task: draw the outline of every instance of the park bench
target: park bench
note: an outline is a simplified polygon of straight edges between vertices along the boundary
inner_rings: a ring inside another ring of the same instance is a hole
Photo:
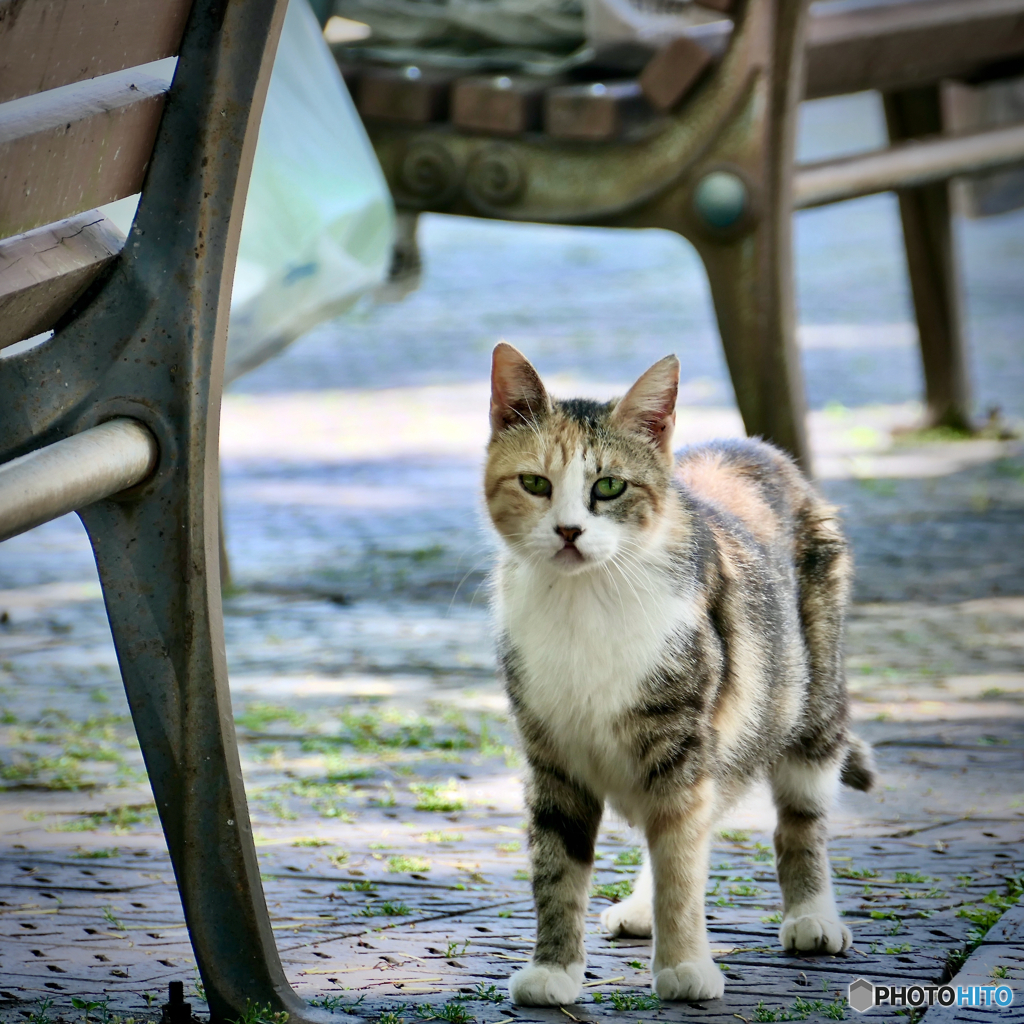
[[[285,0],[2,0],[0,6],[0,294],[0,418],[0,541],[72,510],[79,510],[94,549],[122,676],[174,868],[189,930],[213,1019],[238,1019],[252,1003],[299,1021],[317,1019],[287,983],[276,949],[259,876],[228,697],[218,565],[218,434],[229,298],[247,184],[276,43],[285,11]],[[141,202],[127,240],[93,208],[142,191]],[[11,347],[53,327],[50,340]],[[177,54],[173,83],[164,64]],[[185,1013],[179,998],[170,1017]]]
[[[667,228],[689,238],[704,261],[737,402],[748,434],[770,438],[810,465],[804,425],[805,402],[795,335],[790,212],[878,192],[897,189],[925,379],[926,424],[968,429],[971,404],[958,302],[957,269],[950,224],[949,178],[1024,161],[1024,124],[943,136],[941,82],[950,79],[978,81],[1024,72],[1024,0],[878,0],[870,4],[791,0],[696,0],[732,17],[691,28],[630,77],[595,64],[575,69],[576,80],[549,80],[512,74],[467,76],[450,70],[359,61],[356,46],[334,47],[406,225],[421,211],[550,223]],[[804,166],[793,166],[798,101],[866,90],[881,90],[891,144],[886,150]]]

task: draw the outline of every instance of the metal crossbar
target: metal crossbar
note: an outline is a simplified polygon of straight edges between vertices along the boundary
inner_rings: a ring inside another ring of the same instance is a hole
[[[895,189],[915,187],[946,180],[956,176],[990,170],[1024,162],[1024,123],[957,137],[940,137],[903,143],[880,150],[832,161],[796,166],[792,204],[798,209],[813,207]]]
[[[153,435],[143,424],[119,417],[0,465],[0,542],[71,511],[80,509],[139,484],[152,474],[158,462],[158,445]]]

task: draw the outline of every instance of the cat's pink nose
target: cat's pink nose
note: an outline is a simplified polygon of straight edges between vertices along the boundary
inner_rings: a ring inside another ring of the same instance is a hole
[[[555,532],[562,537],[565,542],[570,544],[574,543],[582,533],[582,529],[576,526],[555,526]]]

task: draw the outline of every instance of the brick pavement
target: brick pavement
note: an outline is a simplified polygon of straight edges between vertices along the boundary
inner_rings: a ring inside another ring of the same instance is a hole
[[[227,505],[237,573],[248,585],[225,602],[228,654],[246,778],[271,913],[290,977],[304,995],[372,1021],[391,1010],[416,1020],[415,1005],[458,1006],[479,1020],[555,1020],[554,1015],[515,1010],[499,998],[502,979],[528,952],[531,926],[517,754],[499,689],[478,573],[454,602],[449,596],[468,566],[452,539],[467,545],[474,500],[464,466],[438,470],[398,451],[392,473],[379,467],[359,483],[296,472],[290,462],[239,458],[227,422]],[[997,509],[1016,530],[1024,497],[1024,461],[1013,444],[994,452],[972,442],[946,455],[932,446],[841,454],[842,437],[862,421],[817,441],[835,460],[864,459],[881,475],[889,457],[969,467],[948,475],[826,481],[844,505],[860,550],[862,595],[852,615],[848,662],[858,729],[876,745],[884,783],[876,795],[846,794],[835,822],[833,850],[841,906],[855,928],[857,951],[844,958],[786,958],[773,945],[778,902],[770,852],[771,810],[765,793],[753,793],[722,827],[708,909],[715,947],[729,979],[726,1001],[700,1008],[647,1007],[644,994],[649,943],[604,940],[596,924],[601,906],[631,877],[633,838],[614,820],[603,829],[590,928],[589,995],[571,1011],[577,1018],[744,1019],[805,1012],[820,1016],[853,976],[937,978],[976,925],[963,912],[984,920],[1021,865],[1024,813],[1020,782],[1024,741],[1024,598],[1013,595],[1014,553],[993,544],[954,544],[930,557],[941,525]],[[171,978],[194,984],[194,967],[123,698],[97,586],[85,578],[89,555],[80,529],[70,517],[7,544],[0,672],[5,786],[0,815],[0,1008],[13,1021],[40,999],[102,998],[121,1015],[143,1015]],[[325,579],[334,543],[356,551],[349,568]],[[428,484],[439,480],[465,495],[438,508]],[[375,566],[376,601],[351,584]],[[905,523],[925,539],[916,548],[897,543]],[[921,594],[930,577],[947,595]],[[909,567],[894,571],[892,551]]]

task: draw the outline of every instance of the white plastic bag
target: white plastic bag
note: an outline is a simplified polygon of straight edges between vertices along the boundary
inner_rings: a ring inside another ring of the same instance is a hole
[[[244,215],[232,296],[225,380],[230,381],[269,358],[318,323],[339,313],[386,277],[394,238],[394,211],[389,192],[373,150],[307,0],[290,0],[268,91]]]
[[[588,43],[599,51],[624,43],[641,43],[656,50],[682,35],[691,34],[696,27],[723,20],[721,15],[698,6],[690,0],[583,0],[585,29]]]

